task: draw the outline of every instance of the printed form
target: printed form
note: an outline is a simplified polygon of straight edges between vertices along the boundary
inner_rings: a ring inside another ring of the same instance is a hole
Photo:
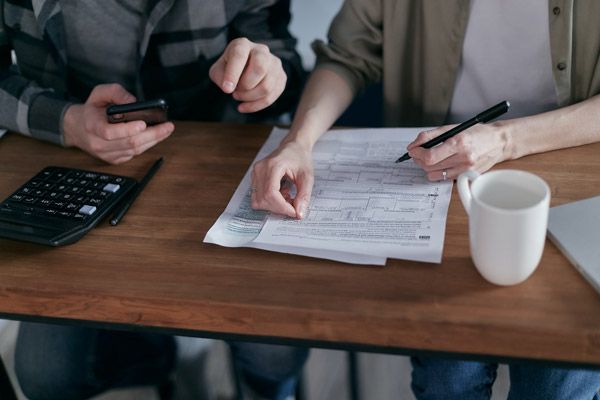
[[[226,246],[245,246],[361,264],[384,265],[387,257],[429,262],[441,262],[447,213],[453,181],[429,182],[425,172],[410,160],[396,165],[395,160],[406,151],[406,147],[422,129],[376,129],[331,130],[325,133],[315,145],[313,152],[315,179],[310,204],[303,220],[253,210],[250,205],[250,168],[224,213],[206,236],[205,241]],[[287,130],[275,128],[254,161],[262,159],[277,147]]]

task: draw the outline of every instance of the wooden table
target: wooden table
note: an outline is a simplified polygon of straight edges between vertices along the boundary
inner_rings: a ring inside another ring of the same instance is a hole
[[[403,354],[430,354],[505,361],[542,361],[547,364],[600,366],[600,297],[549,240],[540,265],[530,279],[517,286],[501,287],[488,283],[476,271],[469,256],[467,216],[454,189],[449,210],[442,264],[431,264],[389,259],[385,267],[361,266],[246,248],[226,248],[201,242],[206,233],[224,209],[270,130],[269,126],[235,125],[179,122],[172,137],[122,166],[109,166],[76,149],[65,149],[11,133],[0,140],[0,198],[4,198],[46,165],[60,165],[132,176],[140,179],[158,156],[165,155],[165,162],[117,228],[104,221],[78,243],[58,249],[0,239],[0,318],[76,324],[121,329],[139,329],[179,334]],[[532,171],[546,180],[552,189],[551,206],[600,195],[600,143],[527,157],[496,166]]]

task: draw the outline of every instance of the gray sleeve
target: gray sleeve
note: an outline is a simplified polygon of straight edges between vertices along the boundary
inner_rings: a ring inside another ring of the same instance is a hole
[[[62,125],[65,111],[73,103],[51,89],[40,88],[36,83],[25,78],[17,73],[14,66],[8,67],[2,66],[0,73],[0,112],[0,127],[64,146]]]
[[[44,140],[63,145],[62,124],[63,118],[67,108],[72,102],[50,89],[41,88],[34,82],[27,79],[20,74],[18,68],[12,62],[10,41],[3,22],[4,18],[3,7],[0,11],[0,105],[0,127]]]
[[[378,82],[382,79],[383,56],[382,51],[383,40],[382,17],[382,7],[381,0],[346,0],[341,9],[332,22],[328,34],[328,44],[318,40],[311,45],[317,57],[315,68],[328,68],[337,73],[348,82],[354,94],[359,94],[368,86],[373,83]]]

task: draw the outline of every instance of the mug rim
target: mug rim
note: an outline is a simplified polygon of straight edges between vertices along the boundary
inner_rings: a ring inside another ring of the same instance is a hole
[[[471,187],[470,189],[472,200],[482,207],[490,209],[499,212],[508,214],[525,213],[534,208],[539,206],[544,202],[550,200],[551,194],[550,188],[543,178],[531,172],[514,169],[499,169],[480,174],[476,179],[471,182]],[[475,196],[473,192],[473,185],[481,179],[483,178],[482,182],[492,178],[489,177],[500,174],[515,174],[524,175],[534,179],[536,182],[540,183],[544,191],[544,195],[536,202],[526,207],[512,208],[511,209],[498,207],[482,201],[480,198]]]

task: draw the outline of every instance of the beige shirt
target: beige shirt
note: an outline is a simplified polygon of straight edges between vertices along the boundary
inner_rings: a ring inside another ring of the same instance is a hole
[[[328,68],[334,70],[346,80],[355,93],[360,93],[370,83],[383,81],[384,114],[383,118],[385,126],[417,126],[440,125],[445,122],[453,95],[469,13],[469,0],[346,0],[339,13],[333,21],[328,35],[329,43],[315,42],[313,48],[317,55],[317,68]],[[600,93],[600,0],[548,0],[548,6],[552,68],[558,106],[561,107],[578,102]]]

